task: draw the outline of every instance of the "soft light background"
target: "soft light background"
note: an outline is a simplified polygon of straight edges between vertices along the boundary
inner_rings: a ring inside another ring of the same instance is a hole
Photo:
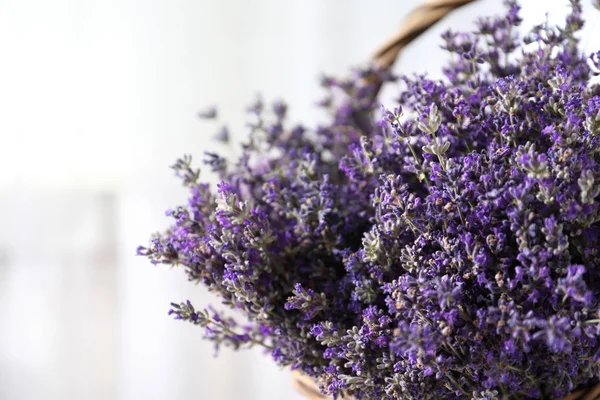
[[[321,71],[340,75],[351,66],[365,62],[376,46],[390,34],[418,0],[297,0],[291,1],[269,0],[0,0],[0,400],[138,399],[296,399],[287,372],[279,369],[257,350],[235,354],[227,350],[214,359],[211,345],[201,340],[201,329],[171,320],[166,314],[170,301],[189,299],[200,306],[214,300],[201,288],[187,283],[181,271],[152,266],[134,255],[135,246],[145,243],[150,233],[166,225],[164,209],[184,202],[186,194],[167,166],[185,152],[201,156],[204,149],[233,154],[233,147],[215,144],[211,137],[218,126],[200,122],[195,113],[204,106],[217,103],[239,142],[245,137],[242,108],[260,91],[266,100],[282,96],[290,102],[292,120],[314,121],[313,102],[319,95],[317,77]],[[459,11],[427,33],[404,53],[396,68],[399,72],[426,71],[437,77],[443,57],[437,36],[446,28],[469,29],[475,15],[498,12],[502,8],[499,0],[482,0]],[[527,26],[542,20],[547,9],[555,19],[563,16],[566,0],[522,0]],[[600,35],[597,13],[589,7],[586,49],[595,51]],[[387,88],[382,100],[389,103],[394,88]]]

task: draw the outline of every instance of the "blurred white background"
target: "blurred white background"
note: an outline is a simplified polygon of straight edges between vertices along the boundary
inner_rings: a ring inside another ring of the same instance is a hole
[[[215,300],[201,288],[188,283],[181,271],[152,266],[144,259],[133,256],[137,244],[145,244],[149,234],[166,226],[165,209],[185,202],[186,194],[167,166],[185,152],[201,156],[204,149],[232,155],[233,147],[215,144],[211,137],[218,127],[198,120],[196,113],[206,105],[218,104],[237,141],[244,139],[243,110],[259,91],[266,100],[283,97],[291,104],[291,120],[309,123],[315,120],[313,102],[319,97],[318,78],[320,72],[342,75],[349,67],[365,62],[374,49],[392,33],[417,0],[286,0],[161,0],[0,0],[0,400],[138,399],[261,399],[269,400],[296,399],[287,372],[276,367],[259,350],[236,353],[226,350],[214,359],[212,345],[201,340],[202,330],[167,317],[169,302],[190,299],[199,306]],[[502,8],[500,0],[482,0],[457,12],[424,35],[402,55],[397,72],[428,71],[437,77],[444,58],[438,36],[444,29],[469,29],[474,16],[499,12]],[[566,0],[522,0],[527,26],[542,20],[547,9],[558,19],[564,15]],[[597,13],[589,7],[586,50],[596,50],[600,36]],[[386,88],[382,101],[389,103],[394,88]]]

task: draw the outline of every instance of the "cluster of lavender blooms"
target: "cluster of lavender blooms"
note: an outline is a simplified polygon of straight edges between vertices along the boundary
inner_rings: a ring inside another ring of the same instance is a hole
[[[169,211],[174,226],[137,251],[153,262],[183,266],[191,281],[202,283],[222,298],[223,304],[244,314],[248,320],[243,325],[213,309],[197,310],[188,302],[173,304],[170,314],[206,328],[206,336],[217,344],[237,347],[264,346],[278,364],[300,370],[318,380],[322,392],[335,396],[348,392],[357,399],[518,399],[561,398],[580,386],[597,382],[600,375],[600,88],[593,80],[600,70],[600,52],[587,56],[580,51],[577,35],[583,24],[581,3],[573,0],[564,26],[541,24],[522,37],[516,28],[520,23],[518,4],[508,0],[506,16],[478,20],[476,33],[445,33],[442,40],[451,60],[444,70],[447,79],[438,82],[424,76],[398,77],[372,67],[355,72],[350,79],[323,78],[327,96],[319,104],[329,112],[329,122],[315,129],[285,126],[286,105],[278,101],[269,108],[259,101],[249,108],[251,134],[236,164],[210,153],[204,162],[221,177],[216,191],[200,181],[188,155],[172,166],[190,191],[188,205]],[[381,111],[374,94],[379,83],[397,80],[402,88],[396,109]],[[226,129],[218,137],[227,140]]]

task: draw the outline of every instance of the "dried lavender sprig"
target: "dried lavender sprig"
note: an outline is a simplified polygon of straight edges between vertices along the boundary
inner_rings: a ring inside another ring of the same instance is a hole
[[[329,122],[314,129],[287,125],[285,103],[277,102],[269,109],[260,99],[248,109],[253,118],[250,137],[238,162],[230,164],[210,153],[205,161],[223,180],[216,195],[199,180],[188,156],[176,163],[176,171],[191,192],[188,206],[167,212],[175,224],[138,251],[156,263],[183,265],[191,281],[201,282],[221,297],[224,304],[243,313],[254,327],[237,333],[226,319],[210,317],[218,325],[207,335],[217,343],[253,343],[250,338],[269,345],[275,361],[318,378],[323,391],[334,396],[348,390],[356,399],[475,399],[560,398],[578,386],[597,382],[600,376],[600,149],[600,87],[589,79],[600,71],[600,52],[585,57],[578,45],[578,32],[583,25],[581,4],[574,0],[564,25],[556,27],[544,22],[520,37],[519,6],[508,0],[506,16],[480,19],[475,33],[445,33],[442,40],[451,57],[442,82],[422,76],[400,76],[399,105],[378,117],[373,84],[368,78],[378,74],[377,82],[395,80],[388,72],[370,68],[355,71],[350,79],[323,78]],[[180,305],[186,319],[200,318]],[[402,117],[402,110],[412,110],[417,117]]]

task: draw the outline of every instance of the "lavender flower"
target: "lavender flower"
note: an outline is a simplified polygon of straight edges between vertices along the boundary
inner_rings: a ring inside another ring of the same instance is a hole
[[[217,114],[218,114],[217,110],[215,106],[211,106],[198,112],[198,117],[204,119],[213,119],[217,118]]]
[[[354,71],[349,79],[322,78],[330,121],[313,129],[286,124],[287,105],[279,101],[267,108],[259,98],[248,110],[252,117],[251,134],[236,164],[207,152],[205,162],[221,179],[215,194],[200,178],[188,155],[172,166],[191,192],[188,205],[167,212],[174,225],[137,252],[155,263],[181,265],[192,280],[219,294],[225,306],[241,311],[249,319],[244,326],[212,310],[196,311],[189,302],[172,305],[171,315],[205,328],[207,337],[218,345],[263,346],[278,364],[300,370],[318,379],[323,392],[335,396],[346,390],[357,399],[521,399],[560,398],[579,386],[597,382],[600,377],[600,87],[590,79],[600,71],[600,51],[587,58],[578,47],[578,33],[583,25],[581,4],[574,0],[564,25],[557,27],[542,22],[522,38],[516,28],[520,23],[519,6],[508,0],[506,16],[478,20],[476,33],[444,33],[442,46],[454,56],[444,69],[446,80],[436,81],[420,75],[395,77],[388,72],[370,68]],[[394,108],[382,108],[374,98],[376,83],[397,80],[402,88]]]
[[[216,140],[220,142],[227,143],[229,142],[230,138],[229,131],[227,127],[226,126],[222,126],[213,137]]]

